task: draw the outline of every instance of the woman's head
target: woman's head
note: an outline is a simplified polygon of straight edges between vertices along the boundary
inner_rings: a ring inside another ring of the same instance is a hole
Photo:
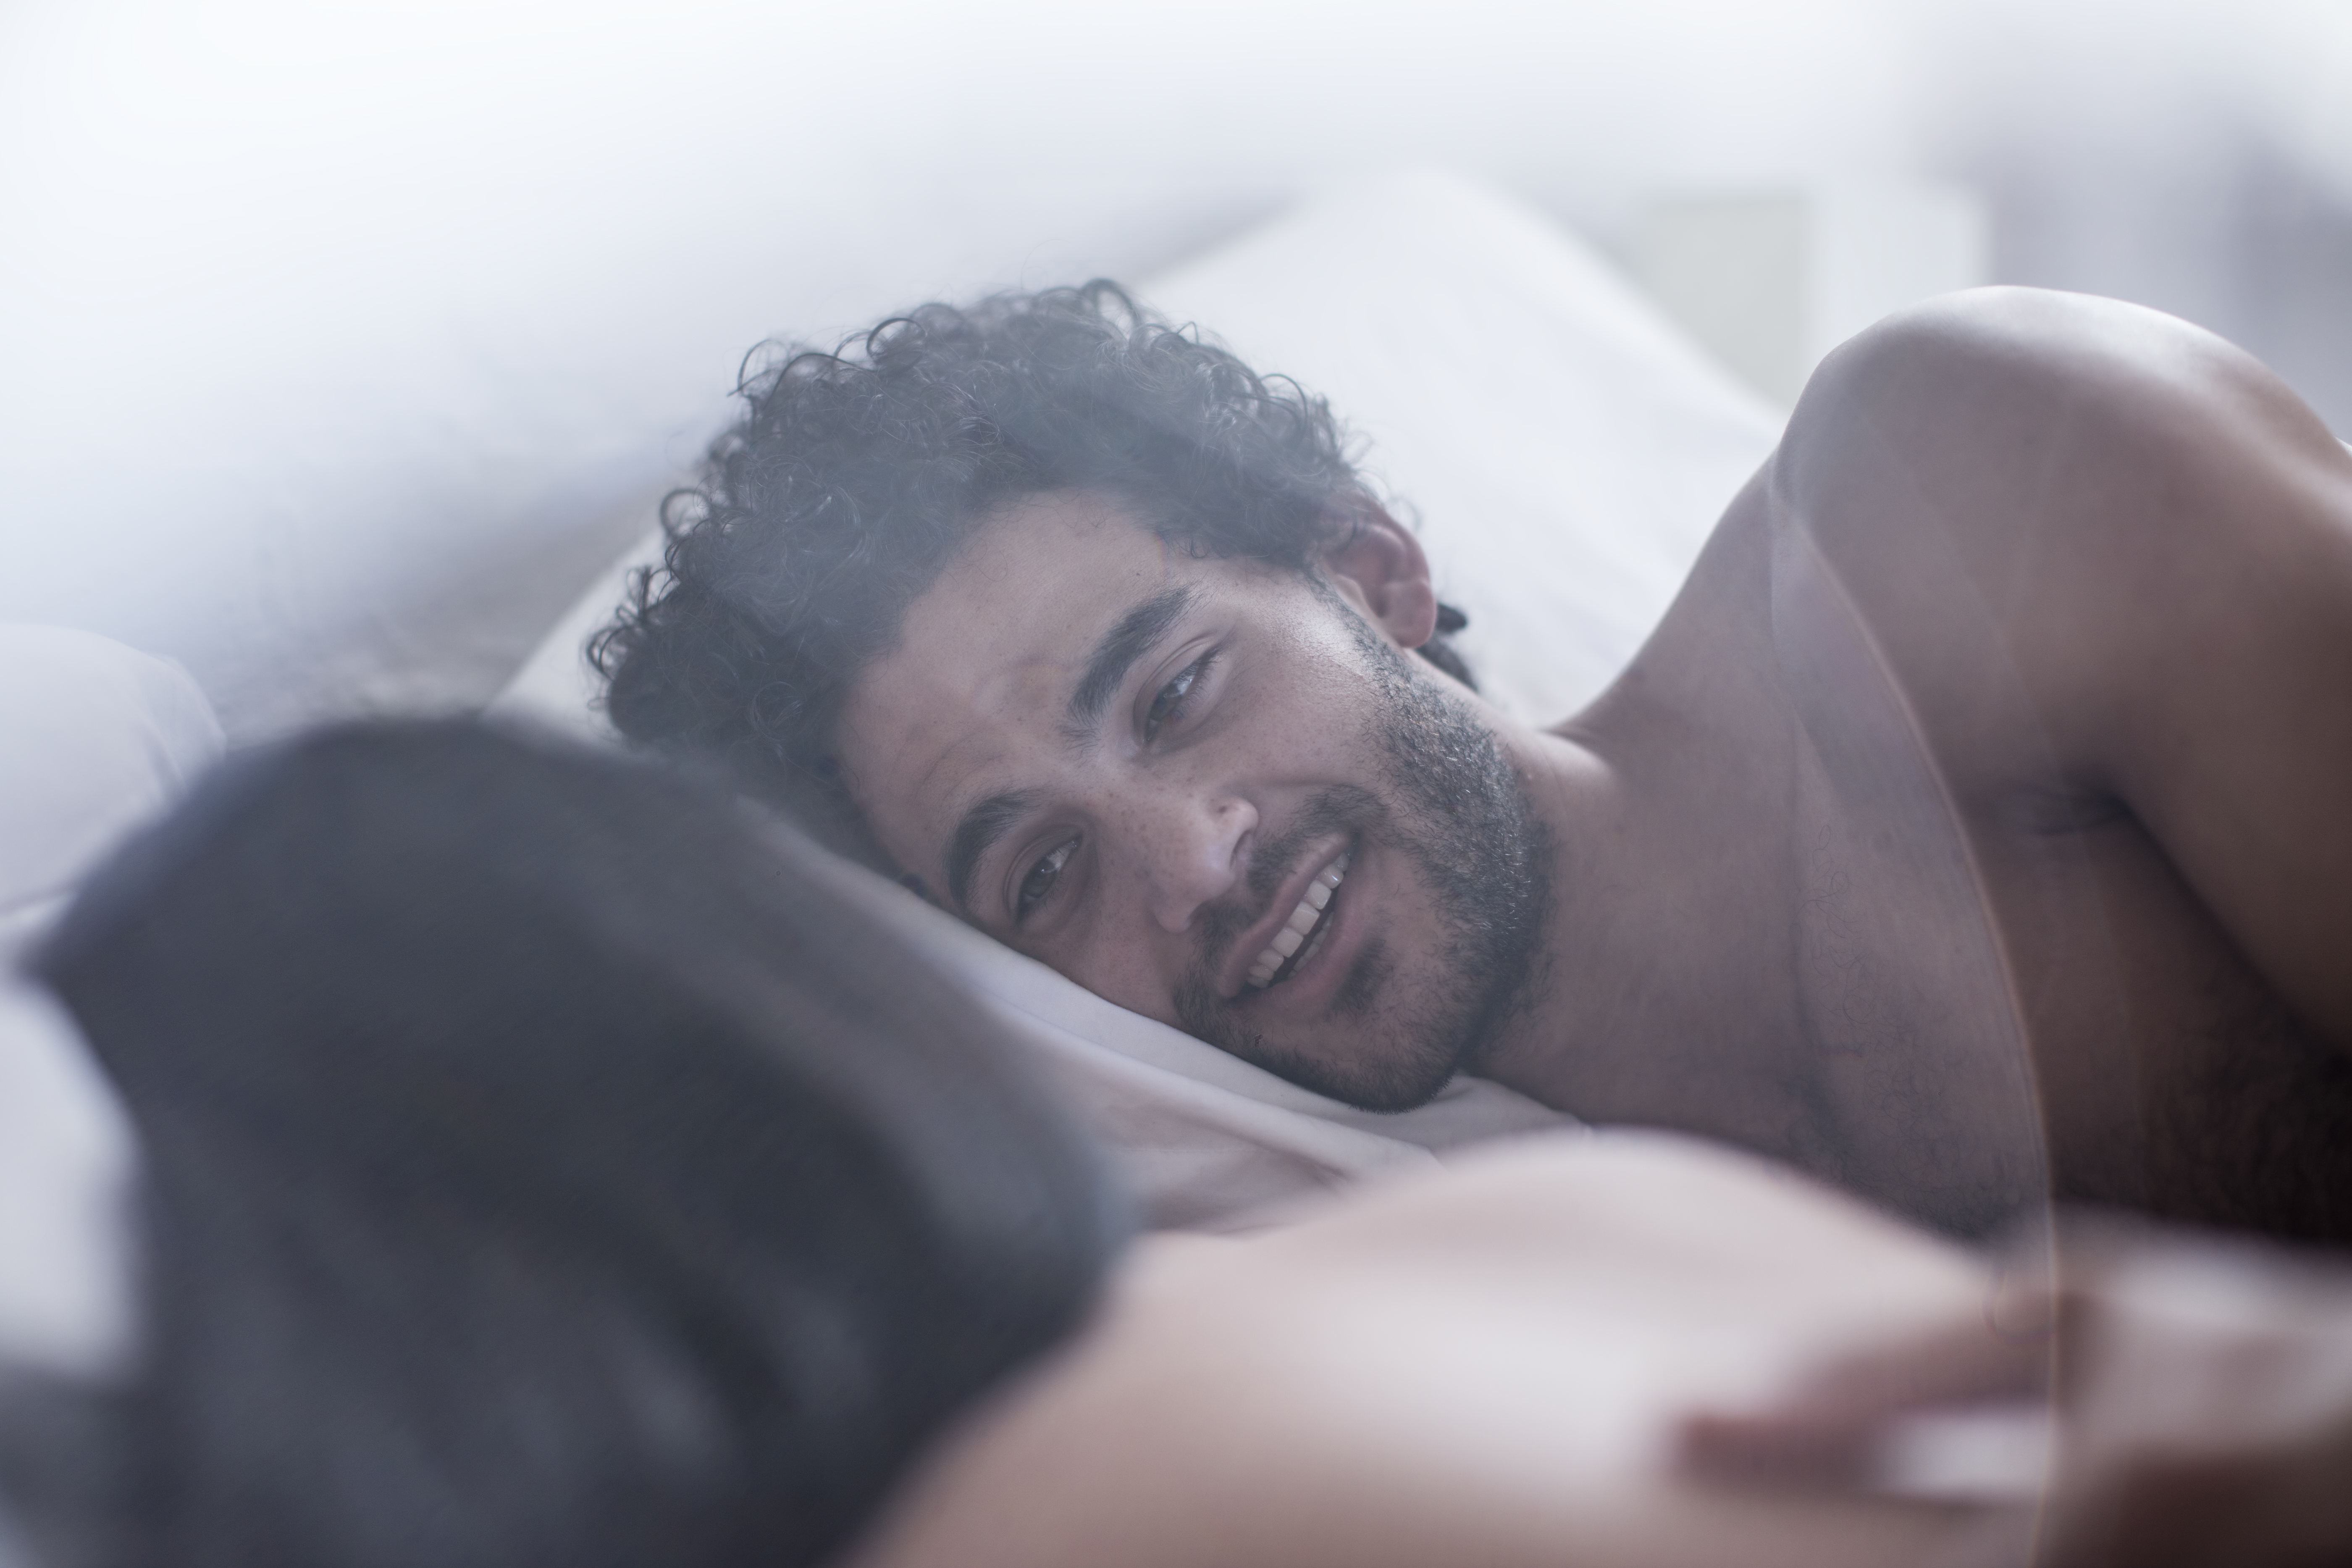
[[[145,1353],[126,1408],[117,1510],[130,1559],[182,1564],[564,1564],[808,1561],[840,1544],[940,1421],[1077,1321],[1120,1228],[1091,1159],[966,1000],[724,796],[626,761],[546,749],[465,724],[415,724],[331,731],[230,769],[96,879],[38,960],[131,1108],[143,1148]]]

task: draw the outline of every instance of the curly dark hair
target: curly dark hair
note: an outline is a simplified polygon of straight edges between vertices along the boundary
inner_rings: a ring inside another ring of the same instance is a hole
[[[837,787],[829,754],[844,692],[863,667],[890,646],[907,605],[929,584],[992,508],[1022,496],[1078,488],[1110,491],[1134,506],[1166,542],[1200,556],[1257,558],[1302,571],[1378,510],[1326,402],[1151,314],[1118,285],[1100,279],[1081,287],[992,297],[965,309],[929,303],[846,340],[834,352],[793,348],[741,380],[748,415],[711,447],[699,486],[673,492],[662,508],[667,543],[661,566],[640,573],[617,616],[590,645],[614,727],[640,745],[718,758],[752,792],[790,808],[832,837],[858,837],[856,814]],[[1422,652],[1465,683],[1467,670],[1442,635]],[[1440,634],[1463,625],[1459,612],[1441,606]]]

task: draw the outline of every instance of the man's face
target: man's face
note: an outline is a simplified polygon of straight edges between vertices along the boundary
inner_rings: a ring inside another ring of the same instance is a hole
[[[1196,560],[1161,542],[1121,501],[1087,492],[1055,492],[1005,506],[908,611],[898,644],[854,683],[838,736],[845,780],[887,850],[960,915],[1109,999],[1189,1032],[1309,1087],[1363,1106],[1401,1110],[1433,1095],[1524,996],[1545,909],[1544,842],[1516,774],[1473,706],[1372,628],[1358,585],[1247,561]]]

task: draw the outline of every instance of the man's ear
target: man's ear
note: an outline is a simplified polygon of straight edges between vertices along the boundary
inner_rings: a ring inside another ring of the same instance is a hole
[[[1353,514],[1350,531],[1326,548],[1318,557],[1319,563],[1362,614],[1407,650],[1419,648],[1433,636],[1438,608],[1427,560],[1415,536],[1381,508],[1368,503]]]

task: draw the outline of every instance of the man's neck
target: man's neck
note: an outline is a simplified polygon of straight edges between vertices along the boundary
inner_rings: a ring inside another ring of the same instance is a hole
[[[1813,1101],[1793,950],[1796,858],[1792,843],[1792,725],[1769,649],[1769,599],[1759,538],[1737,528],[1737,518],[1717,534],[1654,642],[1607,695],[1554,732],[1489,716],[1552,840],[1553,875],[1545,950],[1528,1004],[1481,1057],[1480,1072],[1594,1121],[1673,1126],[1812,1163],[1822,1123]]]

